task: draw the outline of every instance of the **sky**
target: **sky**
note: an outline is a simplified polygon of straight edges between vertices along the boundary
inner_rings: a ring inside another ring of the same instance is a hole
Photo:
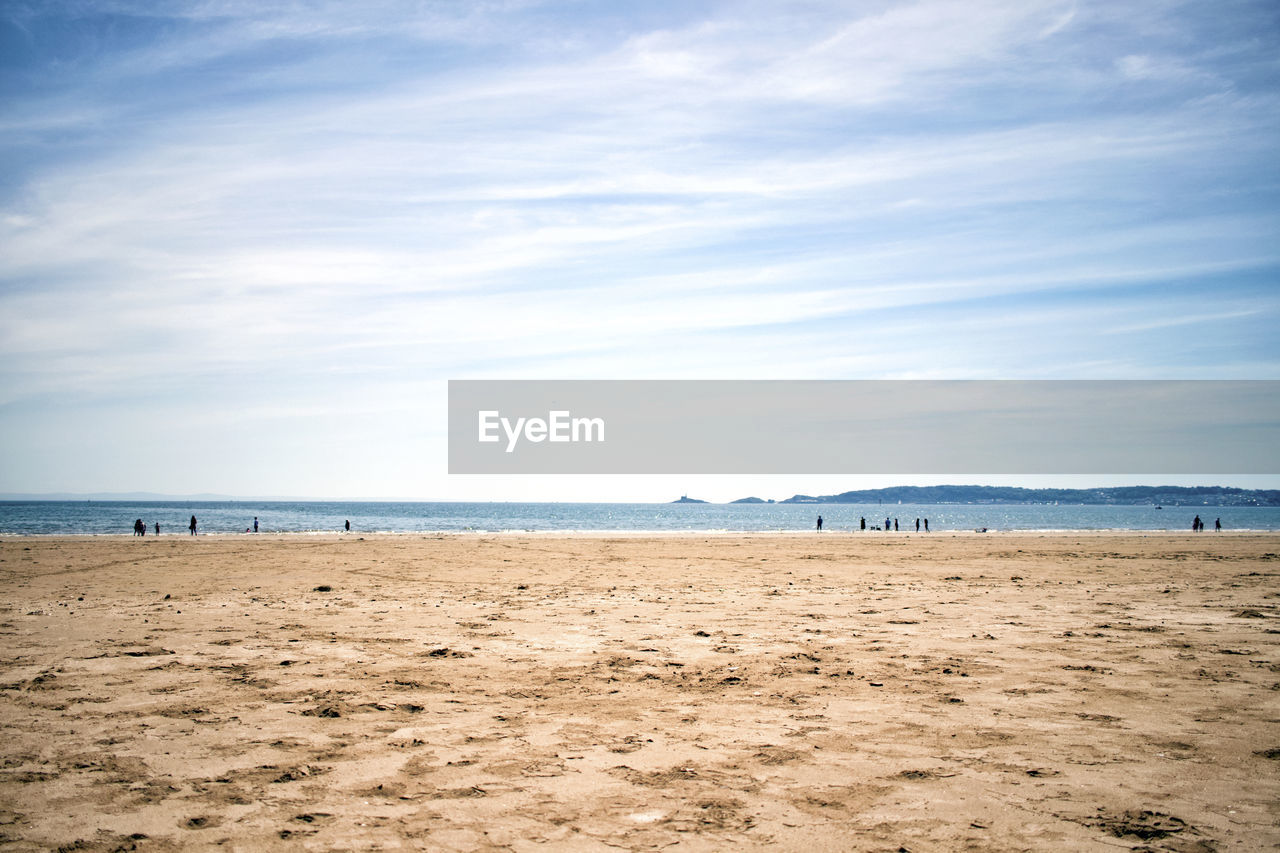
[[[324,2],[9,0],[0,5],[0,492],[116,492],[481,500],[666,500],[686,492],[718,501],[938,481],[928,477],[449,477],[446,467],[446,384],[449,379],[1280,379],[1280,7],[1270,0],[1207,3],[998,0],[898,2]],[[977,471],[967,482],[1064,486],[1207,481],[1202,477],[986,477]],[[1262,471],[1229,484],[1276,489],[1280,478]]]

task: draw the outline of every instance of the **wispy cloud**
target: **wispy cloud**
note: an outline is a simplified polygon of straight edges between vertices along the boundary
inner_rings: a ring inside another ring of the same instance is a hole
[[[1186,5],[1041,2],[683,5],[665,10],[525,2],[454,4],[308,2],[273,8],[214,1],[155,5],[129,2],[9,5],[0,19],[19,46],[0,104],[0,338],[0,425],[35,422],[50,400],[82,401],[85,412],[150,386],[164,398],[137,405],[160,420],[201,409],[193,377],[225,410],[320,417],[332,387],[358,388],[367,411],[399,411],[406,384],[466,375],[653,376],[987,376],[1274,375],[1280,359],[1274,337],[1259,331],[1277,320],[1277,163],[1276,13],[1266,3],[1237,3],[1225,17]],[[1179,335],[1193,323],[1215,335],[1213,345],[1187,347]],[[49,459],[36,455],[11,486],[29,488]],[[384,482],[370,492],[412,494],[413,488]],[[1211,296],[1215,304],[1192,321],[1191,305]]]

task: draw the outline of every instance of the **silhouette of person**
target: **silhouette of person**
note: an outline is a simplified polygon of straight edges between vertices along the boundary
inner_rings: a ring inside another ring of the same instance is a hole
[[[926,517],[924,520],[924,528],[925,532],[929,532],[929,521]]]
[[[1193,521],[1193,531],[1198,532],[1202,529],[1202,522],[1199,516],[1196,515]]]
[[[259,523],[258,518],[255,515],[253,525],[253,532],[258,534],[259,530]]]
[[[920,532],[920,518],[915,519],[915,528],[916,532]]]
[[[893,521],[893,528],[896,533],[899,529],[898,520],[896,517]]]
[[[860,517],[860,529],[865,531],[866,527],[866,521],[865,517]]]
[[[194,536],[197,535],[197,521],[196,517],[192,514],[189,525],[190,535]]]
[[[822,529],[823,524],[823,520],[821,516],[818,516],[816,524],[816,528],[819,533]]]
[[[891,530],[890,522],[890,518],[886,517],[885,522],[885,531],[887,531]]]
[[[1222,528],[1220,517],[1215,520],[1215,532],[1220,532]]]
[[[350,521],[346,519],[344,527],[345,531],[346,532],[350,532]]]
[[[136,519],[133,526],[133,533],[136,537],[142,535],[142,526],[143,524],[141,519]]]
[[[160,535],[160,525],[158,521],[154,522],[155,533],[157,536]]]

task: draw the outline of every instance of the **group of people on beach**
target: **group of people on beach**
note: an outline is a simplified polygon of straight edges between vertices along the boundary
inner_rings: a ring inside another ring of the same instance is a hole
[[[886,517],[883,529],[885,531],[899,531],[899,519]],[[816,524],[817,531],[822,532],[824,521],[822,516],[818,516]],[[867,522],[865,517],[860,517],[859,529],[865,531],[867,528]],[[915,528],[916,532],[921,532],[921,518],[915,518]],[[929,532],[929,519],[923,518],[924,532]],[[880,530],[883,528],[872,526],[871,530]]]
[[[135,536],[145,536],[147,531],[147,526],[140,517],[134,522],[133,529]],[[191,536],[197,535],[198,523],[196,517],[192,515],[188,526]],[[259,519],[255,516],[253,520],[251,531],[255,534],[259,532]],[[344,520],[344,532],[350,533],[351,528],[351,524],[349,520]],[[160,524],[157,520],[154,524],[155,535],[160,535]],[[821,519],[819,519],[819,529],[821,529]],[[250,532],[250,528],[246,528],[246,533]]]
[[[147,532],[148,526],[143,520],[139,518],[133,523],[133,531],[135,536],[145,536]],[[189,524],[190,535],[197,535],[197,518],[192,514]],[[154,533],[160,536],[161,529],[160,524],[157,520],[154,524]],[[255,517],[255,530],[256,532],[257,522]]]
[[[1192,521],[1192,530],[1198,534],[1204,531],[1204,523],[1197,514],[1196,520]],[[897,519],[888,519],[887,516],[884,520],[884,530],[898,530]],[[1222,519],[1213,519],[1213,532],[1222,533]],[[861,517],[858,521],[858,530],[867,530],[867,519]],[[822,532],[822,516],[818,515],[818,533]],[[920,519],[915,519],[915,532],[920,533]],[[924,532],[929,533],[929,520],[924,518]],[[986,527],[979,531],[986,534]],[[881,529],[873,526],[872,531]]]

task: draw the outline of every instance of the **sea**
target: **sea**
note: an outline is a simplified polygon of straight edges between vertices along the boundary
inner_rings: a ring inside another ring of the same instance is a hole
[[[868,531],[898,522],[900,531],[915,531],[915,519],[927,519],[932,532],[976,530],[1065,531],[1082,530],[1189,531],[1197,514],[1211,531],[1219,518],[1224,530],[1280,531],[1280,507],[933,504],[805,504],[384,502],[360,501],[4,501],[0,502],[0,535],[130,535],[137,518],[146,523],[148,535],[155,535],[155,524],[159,522],[161,535],[187,535],[191,515],[197,516],[199,534],[249,533],[257,517],[260,533],[320,534],[342,531],[348,521],[352,533],[412,534],[416,533],[687,532],[798,532],[815,530],[817,516],[822,516],[825,531],[856,531],[865,517]]]

